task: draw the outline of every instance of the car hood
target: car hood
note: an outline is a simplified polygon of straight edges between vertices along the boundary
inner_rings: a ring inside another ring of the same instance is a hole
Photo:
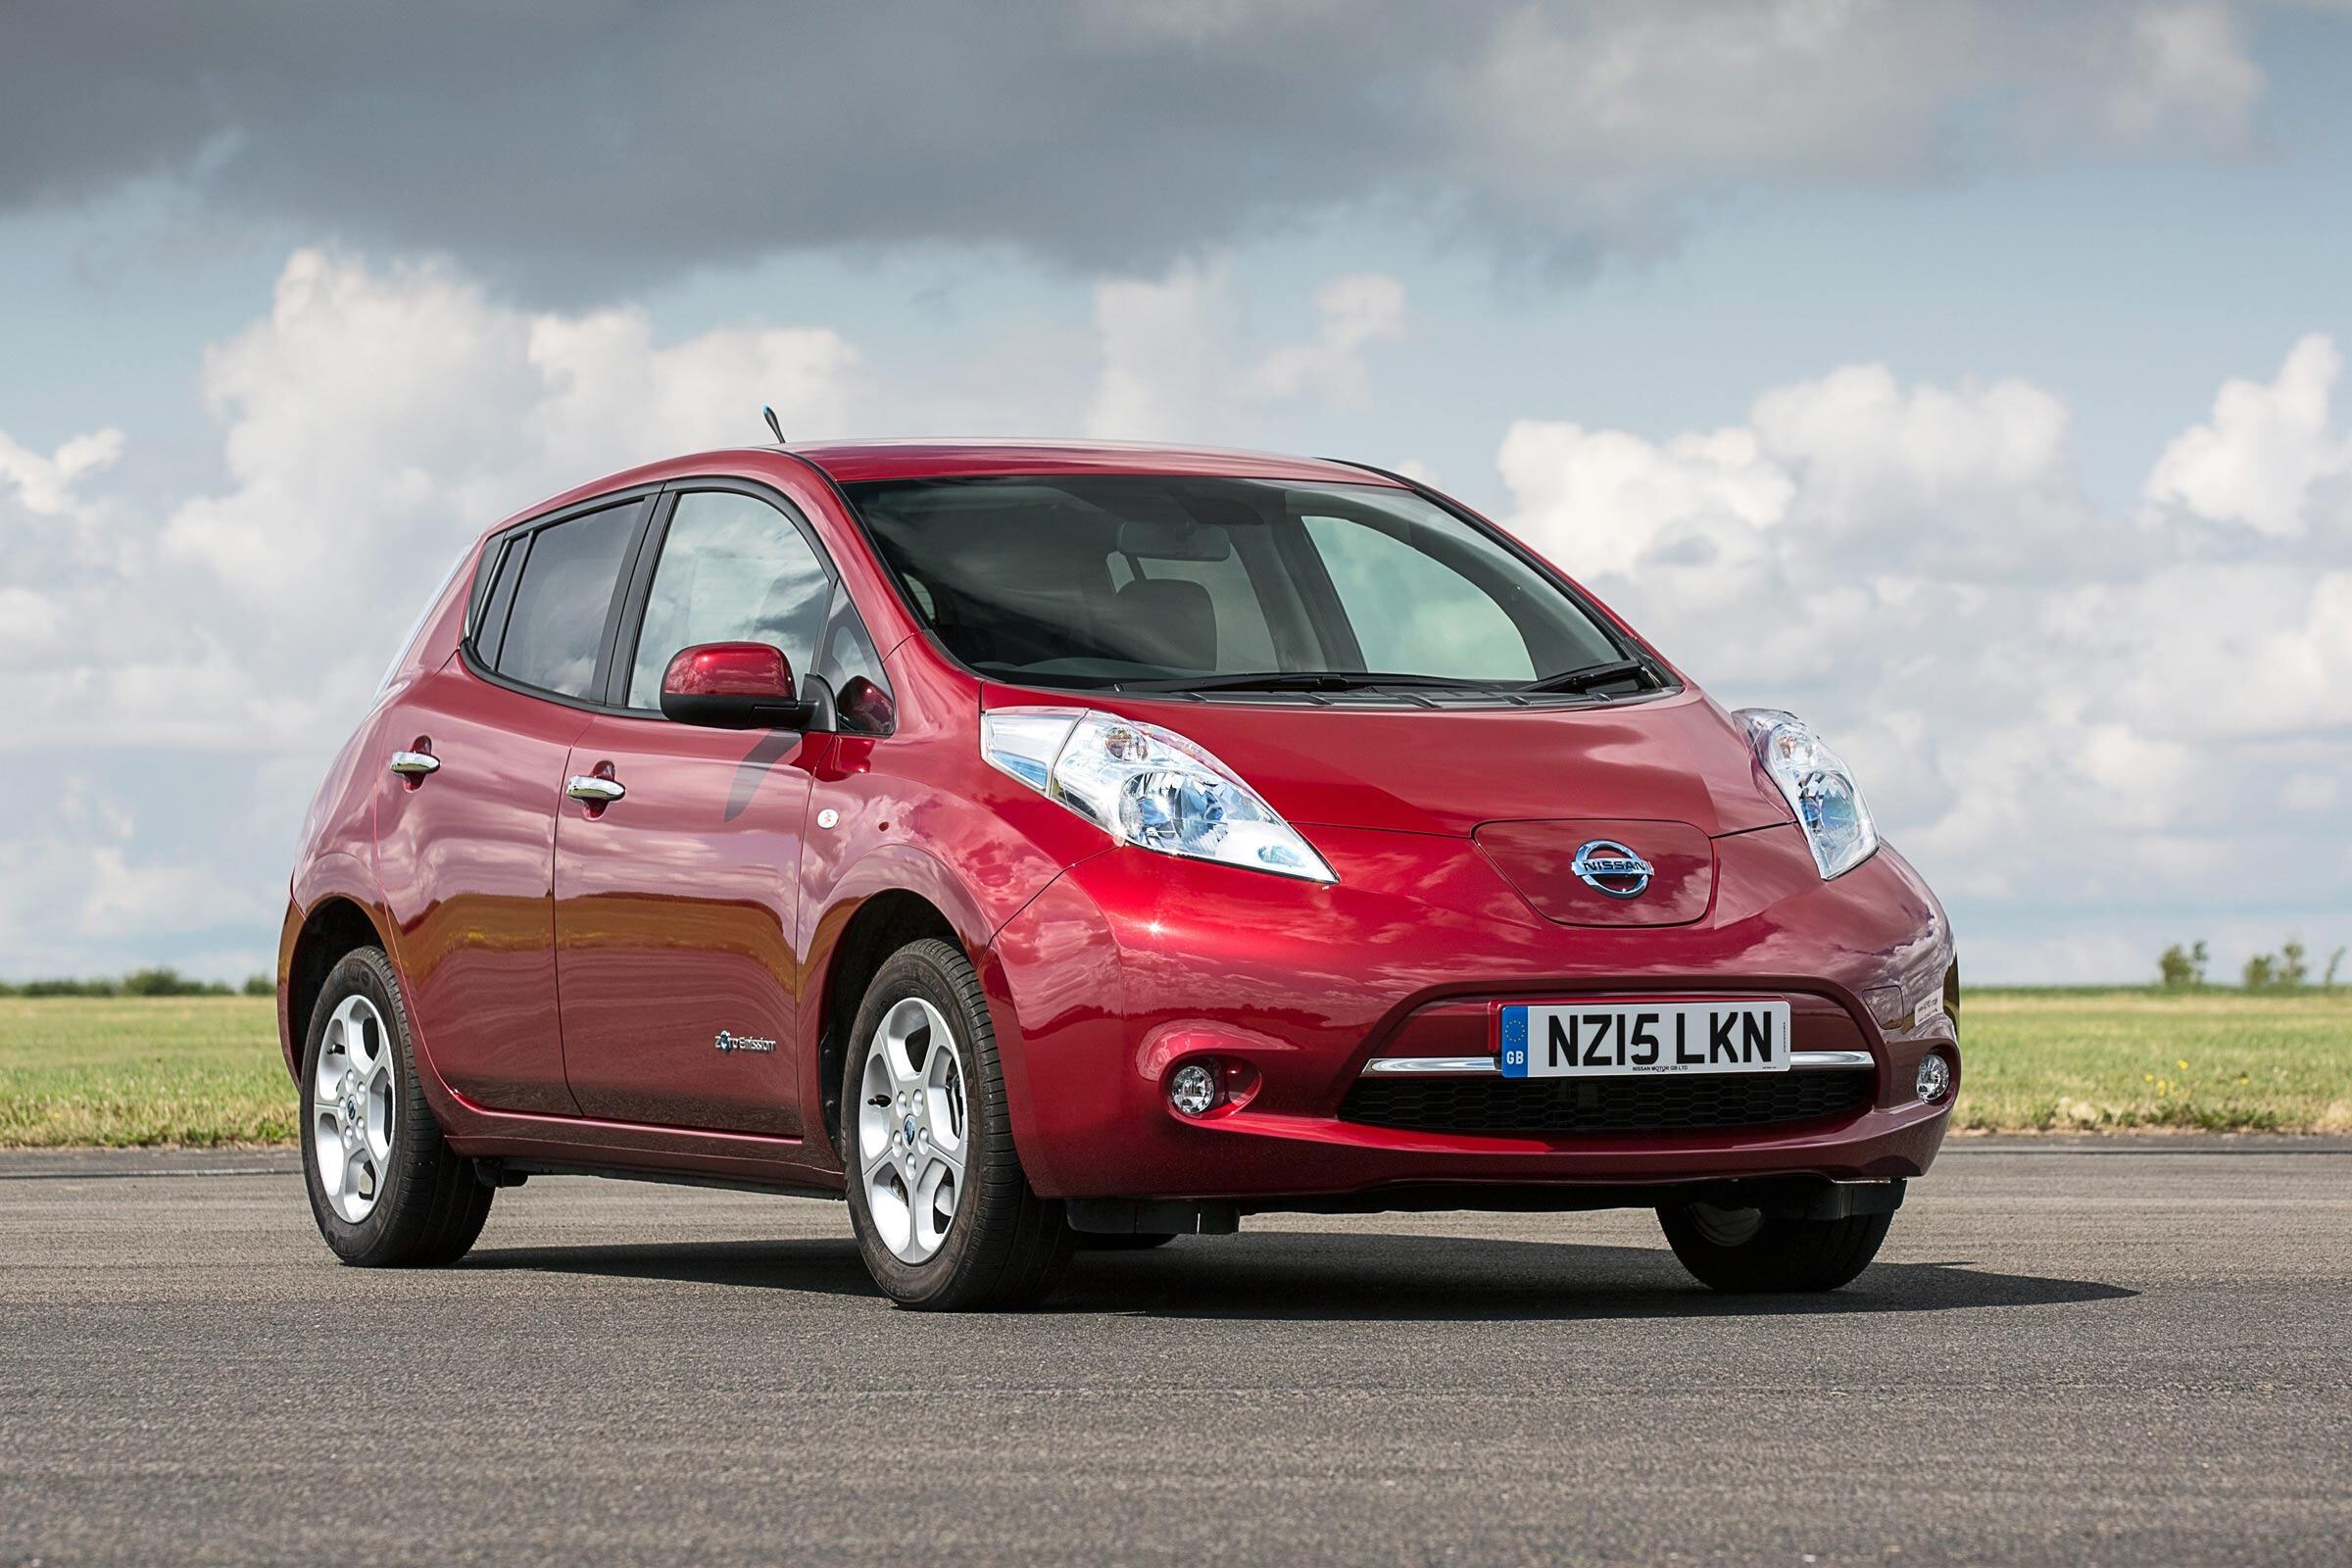
[[[1465,836],[1485,823],[1584,820],[1681,822],[1709,837],[1789,823],[1790,809],[1757,767],[1748,744],[1728,714],[1695,689],[1652,701],[1613,706],[1461,710],[1143,698],[1107,693],[1065,696],[992,684],[983,692],[984,707],[1084,707],[1162,725],[1211,751],[1292,823]]]

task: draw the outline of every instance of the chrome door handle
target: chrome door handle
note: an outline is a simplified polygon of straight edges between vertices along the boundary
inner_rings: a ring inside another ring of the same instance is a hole
[[[615,779],[600,776],[573,776],[568,779],[566,793],[571,799],[595,805],[605,805],[621,800],[625,794],[623,786]]]
[[[389,771],[410,778],[420,778],[436,772],[441,764],[439,760],[430,754],[405,750],[392,752],[388,764]]]

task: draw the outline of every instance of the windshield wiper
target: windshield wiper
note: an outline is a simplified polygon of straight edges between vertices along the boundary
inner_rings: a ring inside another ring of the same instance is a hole
[[[1646,662],[1637,659],[1626,659],[1593,664],[1542,677],[1516,688],[1521,693],[1581,692],[1632,676],[1639,676],[1654,682],[1654,677]]]
[[[1389,687],[1460,690],[1493,690],[1495,683],[1462,678],[1418,674],[1353,671],[1308,670],[1304,671],[1263,671],[1221,675],[1115,682],[1111,689],[1132,692],[1250,691],[1348,691]]]

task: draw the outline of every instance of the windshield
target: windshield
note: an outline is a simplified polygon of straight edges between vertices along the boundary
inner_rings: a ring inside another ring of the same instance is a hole
[[[907,596],[951,653],[977,671],[1008,682],[1068,687],[1230,689],[1253,684],[1339,688],[1383,684],[1509,688],[1586,670],[1602,678],[1571,684],[1584,696],[1606,697],[1608,687],[1662,685],[1652,669],[1560,587],[1487,533],[1410,491],[1380,485],[1305,486],[1233,479],[1137,475],[966,477],[862,483],[845,487]]]

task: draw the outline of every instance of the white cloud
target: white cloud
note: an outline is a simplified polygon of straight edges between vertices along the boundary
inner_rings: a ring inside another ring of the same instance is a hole
[[[1261,401],[1309,398],[1328,408],[1360,408],[1369,396],[1369,371],[1364,350],[1376,343],[1393,341],[1404,335],[1405,289],[1397,278],[1380,273],[1352,273],[1336,278],[1316,289],[1312,302],[1321,327],[1312,342],[1284,345],[1269,351],[1250,371],[1245,382],[1249,395]]]
[[[1405,291],[1398,279],[1380,273],[1346,274],[1323,284],[1312,297],[1318,327],[1312,339],[1260,346],[1249,341],[1223,265],[1183,264],[1159,280],[1119,280],[1097,285],[1094,314],[1102,359],[1086,430],[1097,437],[1206,442],[1246,440],[1270,405],[1298,402],[1334,410],[1361,406],[1369,392],[1369,349],[1401,336],[1405,327]]]
[[[861,357],[846,339],[828,328],[721,327],[668,348],[655,345],[651,323],[642,313],[612,309],[582,318],[541,316],[530,323],[528,359],[543,383],[527,423],[549,468],[585,473],[625,462],[725,444],[729,432],[745,441],[767,439],[758,423],[760,407],[773,407],[790,440],[852,432],[850,407]],[[627,443],[615,457],[616,436]]]
[[[227,591],[318,623],[299,608],[378,580],[430,582],[430,572],[497,516],[578,479],[659,457],[754,438],[760,406],[773,405],[790,431],[841,427],[857,354],[830,330],[734,326],[662,348],[642,313],[616,310],[576,317],[526,314],[491,301],[478,286],[436,265],[372,269],[357,258],[309,249],[293,256],[280,277],[271,314],[206,356],[206,402],[223,420],[232,490],[180,506],[163,534],[167,550],[210,568]],[[393,607],[368,623],[399,622],[409,607]],[[348,625],[348,600],[326,617]]]
[[[2236,148],[2248,139],[2253,112],[2266,86],[2264,72],[2247,57],[2239,19],[2225,5],[2193,4],[2153,8],[2130,18],[2121,69],[2113,74],[2099,100],[2107,134],[2120,145],[2140,145],[2175,138],[2205,145]]]
[[[17,501],[30,514],[45,517],[74,516],[79,510],[75,490],[80,480],[112,465],[122,452],[123,432],[111,427],[72,438],[46,456],[30,451],[0,432],[0,480],[15,490]]]
[[[1725,703],[1792,707],[1818,721],[1858,767],[1884,825],[1963,912],[2072,909],[2084,921],[2126,906],[2199,921],[2236,896],[2214,881],[2233,865],[2266,865],[2262,896],[2273,906],[2338,911],[2352,837],[2339,831],[2315,855],[2308,824],[2278,826],[2260,804],[2280,799],[2306,811],[2334,801],[2333,778],[2352,776],[2352,567],[2315,528],[2336,449],[2326,407],[2336,365],[2326,339],[2305,339],[2275,385],[2225,387],[2214,423],[2177,439],[2158,462],[2147,491],[2273,537],[2270,553],[2215,558],[2091,506],[2074,476],[2064,401],[2023,381],[1904,386],[1883,366],[1855,366],[1759,395],[1741,425],[1658,439],[1551,421],[1518,420],[1497,452],[1513,528],[1590,583]]]
[[[2343,370],[2343,356],[2331,337],[2313,333],[2294,344],[2274,381],[2263,383],[2231,378],[2216,398],[2212,419],[2180,435],[2167,447],[2146,481],[2145,497],[2157,507],[2176,506],[2209,522],[2240,526],[2272,538],[2291,538],[2315,526],[2314,496],[2352,473],[2352,435],[2332,428],[2332,397]],[[2347,508],[2340,488],[2330,500],[2339,517]]]
[[[256,933],[267,930],[272,914],[265,890],[220,875],[218,866],[205,863],[206,843],[184,841],[163,855],[139,847],[135,812],[83,773],[67,773],[49,786],[50,799],[34,808],[27,779],[11,778],[0,789],[0,974],[68,973],[132,966],[153,957],[142,946],[150,938],[195,932]]]
[[[2081,3],[2045,6],[1876,3],[1872,0],[1701,0],[1696,5],[1521,5],[1503,11],[1467,61],[1449,52],[1434,62],[1427,86],[1450,176],[1465,205],[1518,231],[1562,230],[1589,249],[1654,247],[1712,205],[1698,198],[1742,186],[1881,185],[1940,179],[1979,166],[2166,148],[2232,154],[2245,148],[2266,83],[2228,6]]]

